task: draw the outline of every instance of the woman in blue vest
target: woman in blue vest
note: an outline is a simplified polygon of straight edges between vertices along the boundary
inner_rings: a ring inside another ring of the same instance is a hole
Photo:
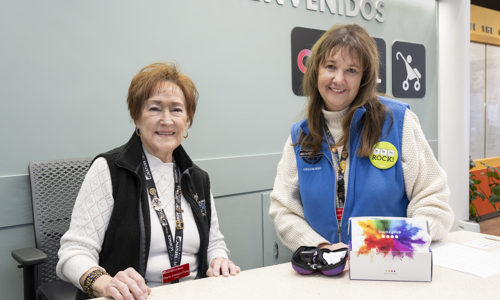
[[[444,238],[453,223],[453,212],[448,204],[449,192],[445,174],[436,161],[420,127],[418,119],[407,104],[376,95],[379,60],[376,44],[365,29],[355,24],[334,25],[314,45],[306,64],[307,69],[303,81],[303,91],[308,100],[305,119],[293,125],[279,164],[271,199],[270,213],[280,238],[286,247],[294,251],[300,246],[311,246],[326,247],[333,250],[344,246],[349,242],[348,221],[350,217],[363,216],[382,216],[407,217],[427,220],[432,238],[436,240]]]
[[[57,269],[58,276],[84,291],[88,297],[103,296],[119,299],[146,299],[150,292],[150,287],[211,276],[222,276],[236,275],[240,270],[228,257],[229,252],[220,231],[208,174],[195,165],[181,145],[182,140],[189,137],[187,130],[192,124],[197,104],[198,92],[193,82],[173,63],[156,63],[145,67],[131,80],[127,101],[130,115],[137,128],[128,142],[122,146],[97,156],[88,171],[76,200],[69,230],[62,236]]]

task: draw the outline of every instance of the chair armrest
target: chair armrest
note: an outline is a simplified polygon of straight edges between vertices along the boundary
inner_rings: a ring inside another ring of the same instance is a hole
[[[46,262],[48,259],[47,255],[42,251],[36,248],[26,248],[22,249],[18,249],[11,252],[12,257],[22,266],[28,266],[35,265]]]

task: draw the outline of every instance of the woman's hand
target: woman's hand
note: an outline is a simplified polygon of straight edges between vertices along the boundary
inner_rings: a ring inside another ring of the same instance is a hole
[[[233,276],[241,272],[241,271],[240,267],[236,266],[233,262],[226,258],[218,257],[213,259],[208,270],[207,269],[206,275],[209,277],[215,276],[216,277],[220,275],[221,272],[224,277],[231,275]]]
[[[151,292],[151,289],[146,285],[143,277],[133,268],[129,268],[119,272],[113,277],[106,275],[97,278],[92,287],[93,292],[96,297],[110,297],[119,300],[145,300]],[[96,268],[92,268],[82,277],[84,281],[88,273],[89,273]]]
[[[318,245],[318,248],[321,249],[326,248],[332,251],[335,250],[342,248],[348,248],[346,247],[348,246],[343,243],[336,243],[332,245],[326,243],[322,243]]]

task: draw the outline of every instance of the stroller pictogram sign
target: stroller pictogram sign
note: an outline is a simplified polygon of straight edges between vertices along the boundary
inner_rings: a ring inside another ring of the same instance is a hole
[[[401,98],[423,98],[425,95],[426,88],[425,81],[425,46],[421,44],[416,44],[396,41],[392,47],[392,84],[393,96]]]

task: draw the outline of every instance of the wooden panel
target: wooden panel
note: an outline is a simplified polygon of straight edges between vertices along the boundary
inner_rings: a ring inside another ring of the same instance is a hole
[[[471,5],[471,20],[470,37],[471,41],[479,42],[483,43],[496,45],[500,45],[500,12],[493,10],[481,7],[475,5]],[[492,29],[488,31],[487,27]]]
[[[482,159],[478,159],[474,160],[476,167],[471,170],[472,171],[483,170],[487,168],[482,164],[480,163],[482,162],[490,166],[495,167],[500,167],[500,156],[498,157],[494,157]]]

